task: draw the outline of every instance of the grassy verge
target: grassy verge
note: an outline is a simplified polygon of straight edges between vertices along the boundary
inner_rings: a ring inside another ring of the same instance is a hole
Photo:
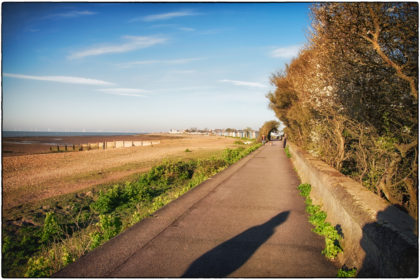
[[[322,251],[323,255],[330,260],[334,260],[340,252],[344,252],[340,244],[340,240],[342,240],[342,235],[338,231],[338,227],[333,227],[330,223],[326,222],[327,213],[321,210],[321,206],[313,204],[311,197],[310,199],[311,185],[309,184],[300,184],[298,187],[301,195],[305,197],[306,211],[309,215],[309,222],[315,227],[311,230],[325,238],[325,247]],[[357,273],[356,268],[348,269],[344,266],[338,272],[337,277],[355,277]]]
[[[291,154],[289,150],[289,148],[287,145],[284,149],[285,152],[287,157],[290,158],[291,158]]]
[[[3,277],[47,277],[118,234],[127,228],[147,217],[168,203],[258,148],[260,144],[247,147],[240,147],[236,149],[227,149],[217,156],[198,159],[178,159],[167,160],[155,166],[148,172],[141,175],[135,180],[126,183],[99,187],[94,190],[69,194],[58,199],[51,199],[49,204],[42,205],[40,211],[36,211],[31,220],[23,221],[18,225],[12,223],[8,225],[3,225],[3,243],[2,252],[3,258],[2,273]]]

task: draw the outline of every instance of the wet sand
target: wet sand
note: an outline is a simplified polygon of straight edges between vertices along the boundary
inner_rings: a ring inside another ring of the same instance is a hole
[[[38,154],[50,153],[50,147],[60,145],[77,145],[91,143],[118,141],[136,141],[159,140],[173,138],[174,136],[155,134],[141,134],[137,135],[128,135],[86,136],[50,136],[28,137],[8,137],[2,138],[2,157],[25,155]]]

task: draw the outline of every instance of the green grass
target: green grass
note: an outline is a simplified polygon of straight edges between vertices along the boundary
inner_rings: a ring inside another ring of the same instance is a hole
[[[342,238],[340,234],[337,232],[336,228],[326,221],[327,213],[321,210],[321,206],[312,204],[312,199],[310,198],[311,186],[308,184],[300,184],[298,187],[301,195],[306,198],[305,202],[306,206],[306,211],[309,215],[309,222],[315,227],[311,230],[325,238],[325,247],[322,252],[328,259],[332,260],[336,258],[339,253],[343,251],[341,247],[339,242]]]
[[[289,148],[287,145],[284,149],[285,152],[287,157],[290,158],[292,157],[291,152],[290,154]]]
[[[168,203],[258,148],[260,144],[245,148],[227,149],[215,156],[190,159],[186,157],[175,159],[167,160],[151,168],[149,172],[138,175],[136,179],[124,184],[116,184],[109,186],[99,186],[87,192],[79,192],[48,200],[49,204],[44,203],[39,209],[34,204],[26,209],[34,223],[20,227],[12,224],[8,225],[3,224],[3,245],[2,250],[3,258],[2,275],[6,277],[47,277],[131,226],[147,217]],[[20,211],[16,209],[16,215]]]

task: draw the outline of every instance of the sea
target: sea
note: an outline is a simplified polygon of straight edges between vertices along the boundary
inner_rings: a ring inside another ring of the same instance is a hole
[[[2,131],[2,137],[30,137],[49,136],[53,137],[62,136],[111,136],[132,135],[147,134],[147,132],[55,132],[47,131],[49,132],[35,131]]]

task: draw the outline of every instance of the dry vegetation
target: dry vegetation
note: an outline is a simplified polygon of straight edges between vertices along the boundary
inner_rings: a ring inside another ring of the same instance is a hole
[[[273,75],[272,82],[276,87],[275,92],[269,94],[270,106],[275,112],[278,118],[287,126],[286,131],[289,139],[361,183],[373,192],[405,210],[417,219],[418,189],[418,29],[418,3],[383,3],[327,3],[317,4],[312,7],[313,29],[309,43],[291,63],[284,72]]]

